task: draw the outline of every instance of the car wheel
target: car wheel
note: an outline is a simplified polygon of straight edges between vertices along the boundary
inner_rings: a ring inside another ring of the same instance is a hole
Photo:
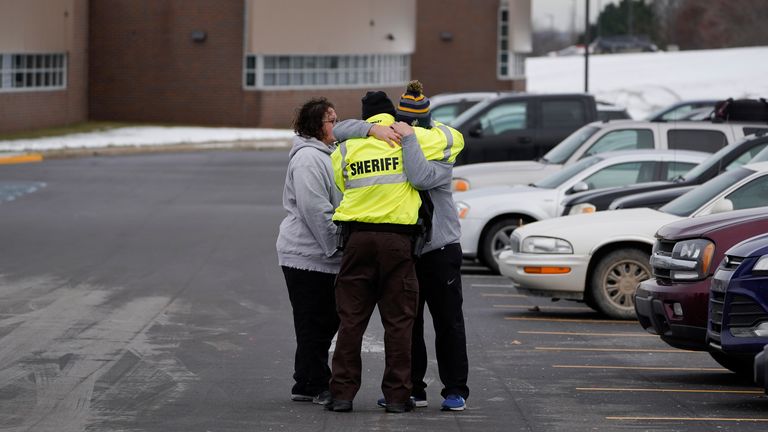
[[[613,318],[622,319],[631,319],[636,317],[633,298],[637,285],[651,276],[648,254],[638,249],[620,249],[605,255],[597,264],[592,275],[590,286],[590,293],[586,295],[596,306],[597,310]]]
[[[505,218],[494,223],[485,233],[481,241],[481,249],[480,258],[483,264],[490,268],[494,272],[498,274],[499,270],[498,265],[494,257],[498,255],[501,251],[510,246],[510,235],[515,229],[521,225],[521,219],[517,218]]]
[[[744,378],[751,379],[753,378],[753,369],[754,357],[730,355],[717,351],[712,351],[708,353],[718,364]]]

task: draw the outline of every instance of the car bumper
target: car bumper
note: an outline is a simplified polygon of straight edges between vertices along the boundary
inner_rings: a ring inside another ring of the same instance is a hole
[[[684,284],[665,284],[657,282],[657,279],[650,279],[642,282],[637,289],[634,298],[635,310],[641,326],[650,333],[659,335],[663,341],[674,347],[683,349],[703,351],[709,350],[706,338],[707,324],[708,294],[709,278],[702,281]],[[683,312],[682,316],[674,313],[674,303],[679,303]]]
[[[583,300],[585,283],[589,257],[580,255],[556,255],[530,254],[508,251],[504,251],[499,256],[497,260],[501,274],[510,278],[514,281],[519,291],[534,295],[567,299]],[[533,273],[526,271],[526,267],[562,267],[569,268],[570,272],[559,274],[549,274]]]
[[[480,236],[485,225],[485,220],[477,219],[465,218],[467,219],[460,219],[461,233],[460,242],[463,256],[467,258],[476,258],[478,255],[478,247]]]
[[[723,294],[711,293],[714,298],[724,298],[719,333],[715,333],[714,329],[718,328],[718,321],[711,321],[708,337],[711,347],[730,354],[745,354],[754,355],[761,351],[768,342],[768,337],[751,333],[750,330],[762,323],[768,322],[768,293],[765,293],[765,287],[768,282],[768,277],[732,279],[734,272],[719,269],[714,276],[719,285],[726,290]]]

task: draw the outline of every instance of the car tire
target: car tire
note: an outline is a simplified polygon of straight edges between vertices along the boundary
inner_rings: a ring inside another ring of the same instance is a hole
[[[749,356],[744,356],[730,355],[717,351],[710,351],[709,354],[718,364],[744,378],[752,380],[753,376],[753,370],[754,358]]]
[[[590,303],[594,303],[598,311],[612,318],[621,319],[632,319],[636,318],[633,298],[637,285],[651,276],[651,270],[649,262],[649,254],[638,249],[620,249],[609,253],[600,259],[593,271],[590,283],[590,292],[585,294],[585,297],[590,299]]]
[[[493,223],[485,232],[480,242],[481,247],[479,256],[482,263],[491,269],[494,273],[499,274],[499,269],[498,264],[494,258],[494,254],[498,254],[505,247],[510,246],[509,235],[525,221],[520,218],[504,218]]]

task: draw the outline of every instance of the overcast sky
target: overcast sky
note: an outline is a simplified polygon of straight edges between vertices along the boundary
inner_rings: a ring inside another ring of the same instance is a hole
[[[575,7],[575,24],[577,32],[583,30],[584,26],[585,0],[531,0],[532,6],[532,15],[533,25],[535,30],[543,30],[552,27],[557,30],[566,31],[570,31],[573,24]],[[590,7],[591,23],[596,22],[599,8],[603,8],[610,3],[619,3],[619,0],[591,0]]]

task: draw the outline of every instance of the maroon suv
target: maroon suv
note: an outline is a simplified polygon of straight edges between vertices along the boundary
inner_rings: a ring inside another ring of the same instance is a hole
[[[711,278],[724,256],[724,252],[740,241],[768,231],[768,207],[721,213],[677,221],[664,226],[658,230],[651,258],[651,264],[654,277],[641,283],[635,293],[635,308],[640,323],[648,332],[659,335],[663,341],[676,348],[704,351],[710,351],[706,342],[709,287]],[[712,353],[713,358],[720,362],[716,353]]]

